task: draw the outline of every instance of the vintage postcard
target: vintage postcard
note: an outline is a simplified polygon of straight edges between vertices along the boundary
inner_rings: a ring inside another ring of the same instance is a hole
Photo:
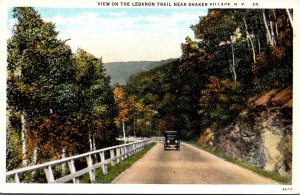
[[[272,0],[261,1],[183,0],[144,1],[138,0],[46,1],[6,1],[0,2],[1,14],[1,56],[1,141],[2,145],[1,156],[0,193],[55,193],[156,194],[209,194],[213,193],[262,194],[300,194],[299,181],[299,88],[297,84],[299,72],[299,45],[299,3],[295,0],[280,1]]]

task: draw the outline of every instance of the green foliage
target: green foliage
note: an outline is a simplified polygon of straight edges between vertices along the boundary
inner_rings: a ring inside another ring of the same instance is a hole
[[[8,110],[23,115],[28,123],[28,144],[32,151],[34,147],[38,147],[41,151],[47,151],[47,155],[39,159],[58,158],[63,147],[68,147],[68,154],[85,152],[91,149],[90,138],[94,138],[98,147],[107,146],[115,142],[114,137],[118,134],[116,126],[126,125],[127,134],[140,136],[161,135],[166,130],[178,130],[183,139],[194,139],[200,135],[204,129],[210,128],[214,131],[223,131],[224,127],[232,123],[244,108],[250,95],[256,94],[264,90],[292,85],[293,61],[293,30],[285,9],[209,9],[207,16],[201,16],[199,22],[191,26],[195,36],[195,40],[188,36],[181,46],[182,54],[179,59],[159,62],[145,62],[145,67],[156,68],[132,76],[128,79],[126,87],[115,86],[114,91],[110,86],[110,77],[106,75],[102,60],[79,48],[73,55],[70,48],[64,41],[58,39],[54,24],[43,21],[38,13],[32,8],[14,8],[14,16],[17,20],[12,36],[8,41],[8,79],[7,83],[8,105]],[[17,138],[20,127],[16,119],[11,115],[11,125],[8,129],[9,133],[8,146],[12,147],[21,143],[12,141]],[[107,64],[105,68],[109,69],[120,65],[114,64]],[[19,166],[16,160],[8,166]],[[132,67],[136,68],[140,62],[132,63]],[[12,148],[7,148],[8,153],[12,154]],[[126,71],[121,68],[122,74]]]
[[[179,60],[130,77],[126,88],[129,94],[137,95],[138,100],[158,111],[155,121],[156,132],[175,128],[181,132],[183,138],[194,139],[207,127],[222,131],[222,129],[234,121],[237,116],[246,106],[249,95],[261,92],[262,90],[285,86],[292,84],[292,34],[293,30],[290,25],[285,10],[237,9],[210,9],[207,15],[200,17],[199,23],[192,25],[191,28],[194,32],[196,40],[187,37],[186,42],[181,45],[182,54]],[[271,42],[268,38],[267,34],[270,29],[273,36]],[[263,20],[263,13],[266,13],[266,21]],[[268,29],[266,29],[265,23],[267,23]]]
[[[111,84],[114,85],[118,84],[121,85],[126,85],[126,83],[131,75],[141,73],[152,69],[175,60],[176,59],[166,59],[168,60],[154,61],[139,61],[119,62],[114,62],[104,63],[104,67],[109,75],[111,76]]]
[[[6,134],[6,138],[7,142],[6,147],[6,170],[10,170],[16,167],[19,167],[22,161],[21,141],[21,130],[20,115],[17,113],[8,113],[7,117],[9,120],[7,125]]]
[[[207,85],[207,87],[202,91],[202,95],[200,100],[201,110],[201,114],[202,118],[208,118],[207,123],[202,123],[202,126],[207,126],[211,125],[218,129],[223,129],[233,121],[239,114],[244,108],[243,104],[245,100],[245,93],[240,83],[235,83],[229,79],[221,80],[217,77],[211,77],[211,83]]]
[[[97,148],[108,146],[115,144],[116,128],[113,121],[114,117],[117,115],[117,111],[112,89],[110,86],[110,79],[104,72],[102,60],[95,57],[82,49],[78,49],[77,54],[72,54],[71,49],[64,41],[57,38],[58,32],[56,32],[54,24],[42,20],[40,15],[32,8],[28,7],[17,8],[12,9],[17,22],[13,29],[12,37],[8,41],[8,65],[7,96],[8,110],[12,113],[18,113],[23,115],[27,124],[26,138],[25,142],[28,150],[25,158],[32,160],[34,149],[38,149],[38,162],[50,161],[48,160],[60,158],[64,147],[67,151],[67,155],[90,151],[89,135],[93,136],[93,141]],[[8,140],[8,151],[13,152],[18,150],[12,147],[14,143],[15,128],[12,126],[8,128],[8,134],[12,135]],[[9,162],[14,159],[9,155],[8,164],[10,169],[20,166],[19,162]],[[12,125],[20,123],[20,118],[16,121],[11,114],[10,119]],[[20,143],[20,136],[18,140]]]
[[[97,146],[99,148],[111,144],[110,142],[114,141],[114,137],[116,134],[116,128],[113,122],[114,117],[116,117],[117,113],[116,103],[115,103],[112,89],[109,85],[109,78],[104,74],[104,70],[102,60],[97,58],[92,55],[81,49],[78,49],[75,55],[75,62],[76,68],[75,81],[79,87],[79,91],[77,91],[76,97],[78,98],[78,102],[80,102],[80,106],[76,112],[77,117],[80,118],[78,126],[87,133],[89,130],[97,139],[98,143],[101,142],[102,144]],[[86,145],[89,142],[85,142]]]

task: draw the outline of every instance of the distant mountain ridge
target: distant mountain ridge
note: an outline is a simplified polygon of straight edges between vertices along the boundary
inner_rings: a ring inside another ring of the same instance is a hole
[[[111,85],[117,84],[117,83],[121,85],[126,85],[128,78],[132,75],[142,72],[147,71],[152,69],[163,65],[173,61],[177,59],[175,58],[171,58],[169,59],[158,61],[138,61],[118,62],[114,62],[104,63],[104,67],[106,71],[107,74],[111,76]]]

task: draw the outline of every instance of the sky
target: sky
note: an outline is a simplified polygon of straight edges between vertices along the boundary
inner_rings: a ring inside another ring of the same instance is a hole
[[[44,20],[55,23],[56,29],[59,33],[58,38],[63,40],[68,39],[72,39],[67,41],[74,53],[79,47],[96,56],[103,59],[103,62],[130,61],[142,61],[161,60],[171,58],[178,58],[181,54],[181,43],[184,43],[187,36],[194,37],[193,31],[190,28],[191,25],[199,22],[199,16],[206,15],[208,9],[180,9],[146,8],[139,8],[135,9],[131,8],[107,8],[103,9],[99,8],[35,8],[41,15]],[[9,24],[10,28],[15,22],[11,15],[11,10],[9,16]]]

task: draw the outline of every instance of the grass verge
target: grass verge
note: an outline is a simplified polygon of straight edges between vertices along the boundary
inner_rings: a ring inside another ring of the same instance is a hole
[[[114,166],[111,166],[111,164],[108,165],[108,174],[103,174],[102,169],[100,168],[96,170],[96,183],[110,183],[120,174],[127,169],[138,160],[152,148],[152,147],[157,143],[153,142],[143,150],[126,159],[118,164]],[[80,177],[80,183],[90,183],[90,181],[89,174],[85,174],[81,179]]]
[[[285,184],[291,184],[291,178],[285,177],[281,175],[277,172],[273,172],[264,170],[260,168],[256,167],[241,161],[235,158],[226,156],[227,155],[218,152],[210,148],[204,146],[199,143],[191,141],[189,141],[185,143],[187,143],[213,154],[227,161],[240,166],[247,169],[266,177],[270,178],[280,183]]]

